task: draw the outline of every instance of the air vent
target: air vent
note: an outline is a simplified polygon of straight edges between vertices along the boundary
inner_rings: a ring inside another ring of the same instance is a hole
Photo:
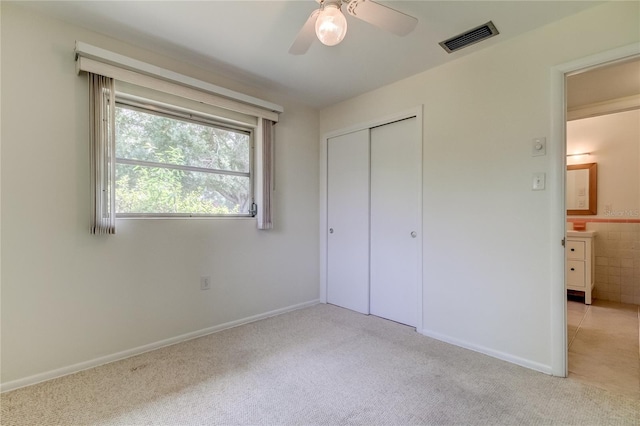
[[[449,53],[456,51],[468,46],[487,39],[499,34],[499,32],[493,23],[490,21],[487,23],[470,30],[466,32],[439,43],[441,47]]]

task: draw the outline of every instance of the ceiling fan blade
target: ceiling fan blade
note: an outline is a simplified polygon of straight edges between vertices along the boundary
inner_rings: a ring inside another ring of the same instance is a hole
[[[289,53],[295,55],[301,55],[307,52],[307,51],[313,42],[316,38],[315,29],[315,23],[319,14],[319,10],[314,10],[305,23],[299,32],[289,50]]]
[[[411,16],[370,0],[351,0],[348,4],[348,12],[353,16],[366,22],[388,31],[397,35],[402,36],[409,34],[416,26],[418,22],[417,18]]]

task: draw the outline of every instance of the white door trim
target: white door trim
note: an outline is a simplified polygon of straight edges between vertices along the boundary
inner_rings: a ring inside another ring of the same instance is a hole
[[[640,55],[640,42],[603,52],[556,66],[551,69],[551,98],[550,163],[550,194],[552,217],[550,230],[552,243],[550,252],[551,278],[551,367],[553,376],[567,377],[568,373],[568,361],[565,272],[565,252],[560,243],[566,233],[565,189],[566,167],[566,112],[565,75],[595,67],[611,62]]]
[[[423,105],[376,119],[326,133],[320,137],[320,189],[319,193],[320,219],[320,240],[320,299],[321,303],[327,303],[327,196],[327,179],[328,139],[338,136],[387,124],[412,117],[416,117],[418,124],[419,139],[423,148]],[[423,191],[423,179],[421,175],[419,204],[421,207],[420,220],[418,232],[419,244],[419,278],[417,300],[418,305],[417,309],[418,317],[416,329],[420,331],[424,329],[423,320],[423,255],[422,219],[423,203],[422,197]],[[421,157],[425,151],[421,148]],[[425,171],[422,167],[422,176]]]

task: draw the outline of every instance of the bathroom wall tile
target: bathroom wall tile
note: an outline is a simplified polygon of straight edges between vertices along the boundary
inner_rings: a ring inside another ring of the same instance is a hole
[[[634,263],[633,259],[621,259],[621,266],[624,268],[632,268],[634,267]]]
[[[619,250],[615,249],[606,249],[604,255],[610,258],[613,258],[620,257],[619,254]]]
[[[608,293],[620,295],[622,293],[621,290],[621,284],[614,284],[610,283],[608,284],[607,285],[607,291]]]
[[[635,299],[633,295],[629,295],[623,294],[621,296],[621,301],[622,303],[633,304],[635,303]]]
[[[619,248],[623,250],[632,250],[633,248],[633,241],[629,240],[623,240],[619,241]]]
[[[628,285],[635,286],[637,280],[632,276],[624,276],[622,277],[621,278],[621,285]]]
[[[595,275],[595,282],[598,283],[608,283],[609,281],[609,277],[606,272],[599,272],[599,270],[600,269],[596,268]]]
[[[597,232],[594,241],[594,279],[595,285],[593,296],[597,300],[620,302],[624,298],[624,303],[639,303],[636,299],[640,298],[640,223],[596,222],[587,222],[587,229]],[[572,229],[572,224],[567,224],[567,229]]]
[[[625,250],[619,250],[619,257],[633,259],[635,256],[634,250],[627,249]]]
[[[619,245],[620,241],[618,240],[603,240],[602,245],[606,250],[615,250],[619,249]]]
[[[622,283],[620,289],[621,287],[621,295],[634,296],[635,294],[635,286],[632,284],[626,284]],[[632,303],[630,302],[624,302],[627,303]]]
[[[608,298],[608,294],[606,291],[602,290],[598,290],[597,295],[597,299],[600,300],[604,301],[609,300]]]
[[[609,292],[606,300],[614,302],[621,302],[621,295],[618,291],[618,293],[615,293]]]
[[[621,277],[633,277],[633,268],[621,268]]]

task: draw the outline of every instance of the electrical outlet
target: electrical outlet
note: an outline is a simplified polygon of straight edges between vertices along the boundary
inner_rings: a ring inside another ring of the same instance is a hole
[[[200,289],[203,290],[209,290],[211,287],[211,277],[209,276],[202,276],[200,280]]]

